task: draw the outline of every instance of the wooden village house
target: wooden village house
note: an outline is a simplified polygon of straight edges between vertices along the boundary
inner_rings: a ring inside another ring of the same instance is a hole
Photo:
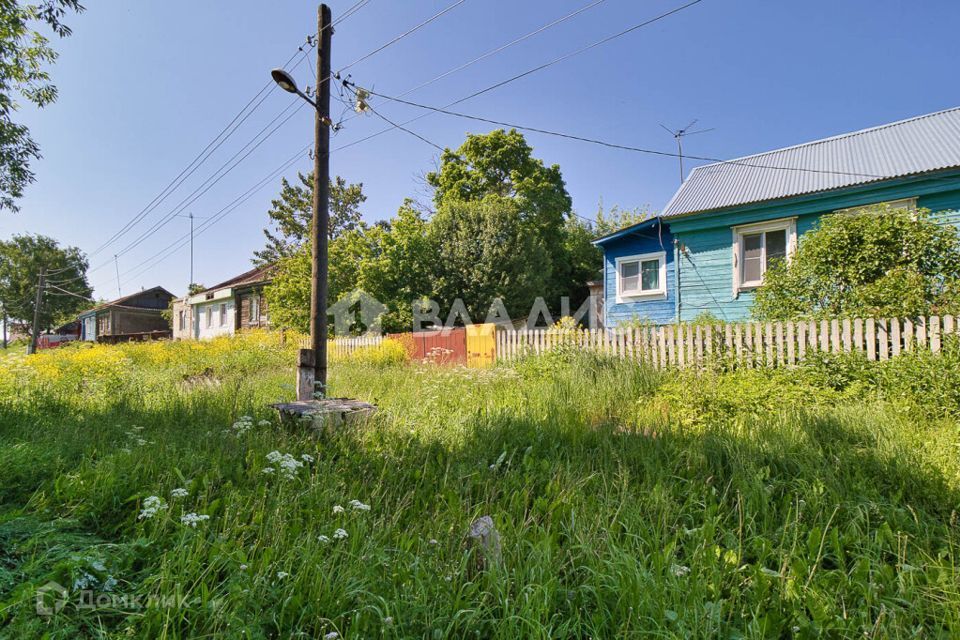
[[[173,302],[173,339],[202,339],[225,335],[231,335],[242,330],[269,327],[269,314],[266,300],[263,295],[263,289],[270,281],[273,269],[270,265],[253,269],[192,295],[188,295]]]

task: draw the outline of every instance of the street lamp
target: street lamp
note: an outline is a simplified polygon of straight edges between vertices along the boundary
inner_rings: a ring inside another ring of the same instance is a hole
[[[277,85],[284,91],[298,95],[312,105],[315,109],[319,108],[316,102],[310,98],[298,88],[295,79],[286,71],[280,68],[276,68],[271,71],[271,76]]]

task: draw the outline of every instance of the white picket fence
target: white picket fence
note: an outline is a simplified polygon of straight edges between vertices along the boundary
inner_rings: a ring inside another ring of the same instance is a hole
[[[371,347],[381,344],[384,338],[379,335],[361,335],[363,336],[341,337],[337,337],[328,341],[328,355],[334,358],[346,356],[360,348]],[[309,338],[303,338],[300,342],[300,348],[310,348],[310,342]]]
[[[923,348],[938,353],[944,337],[957,331],[957,319],[952,316],[933,316],[917,320],[903,319],[839,319],[814,321],[756,322],[699,326],[679,325],[633,327],[602,330],[564,330],[546,329],[498,331],[496,337],[496,357],[499,362],[509,362],[526,355],[543,353],[563,345],[638,360],[659,368],[699,365],[710,359],[725,358],[745,367],[788,366],[796,364],[811,352],[849,352],[855,350],[863,352],[869,360],[882,361],[914,349]]]

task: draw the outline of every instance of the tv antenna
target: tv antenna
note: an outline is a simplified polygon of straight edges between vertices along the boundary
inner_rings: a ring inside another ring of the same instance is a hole
[[[714,128],[691,130],[699,120],[695,119],[686,126],[680,129],[672,130],[662,124],[659,125],[670,134],[677,141],[680,176],[680,182],[683,183],[684,177],[683,150],[683,138],[687,136],[708,132],[714,130]]]

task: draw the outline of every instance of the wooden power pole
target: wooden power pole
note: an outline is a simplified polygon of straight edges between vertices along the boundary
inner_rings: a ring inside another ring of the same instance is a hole
[[[331,48],[332,33],[330,8],[322,3],[318,10],[318,31],[314,167],[312,267],[310,324],[311,349],[314,355],[314,390],[326,398],[327,390],[327,328],[329,189],[329,148]]]
[[[35,303],[32,327],[30,348],[28,353],[32,354],[36,353],[38,344],[40,317],[41,308],[43,297],[43,293],[45,285],[45,267],[41,266],[39,271],[37,287],[35,298]]]

